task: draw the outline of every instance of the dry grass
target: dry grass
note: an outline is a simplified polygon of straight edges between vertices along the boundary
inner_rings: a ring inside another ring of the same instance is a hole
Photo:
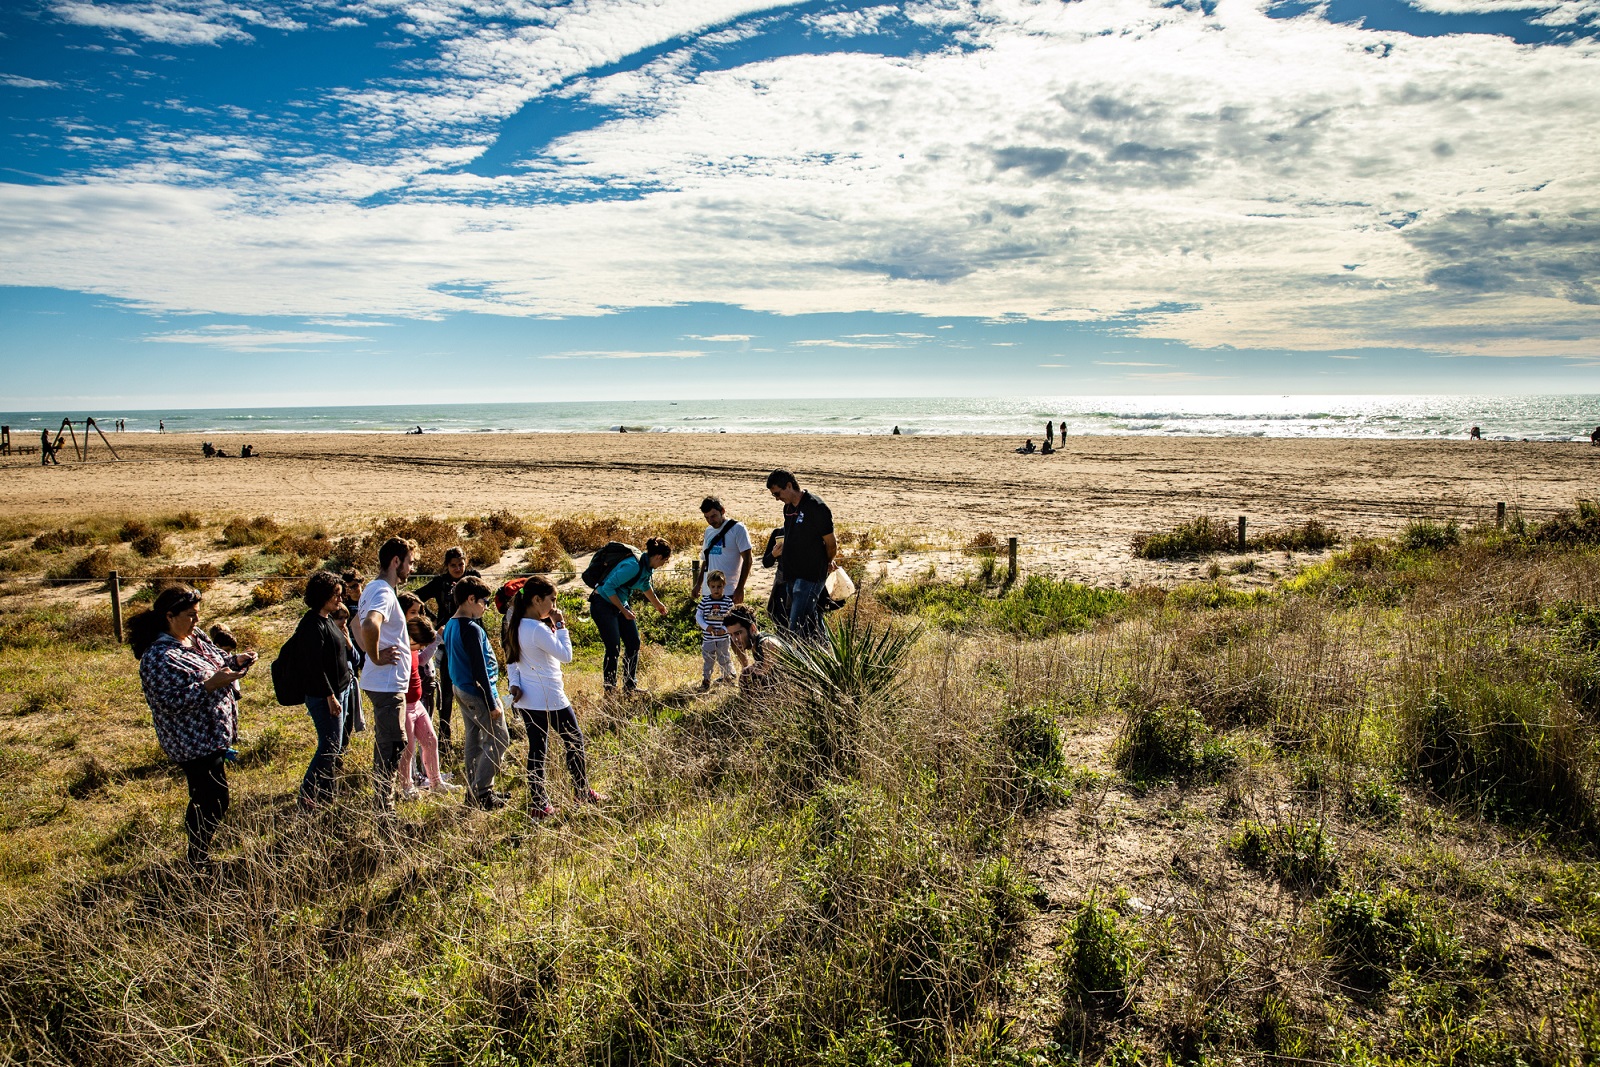
[[[358,770],[325,818],[298,816],[291,798],[313,740],[304,709],[275,707],[262,677],[246,687],[244,759],[215,882],[196,881],[176,865],[183,787],[154,746],[130,655],[112,644],[104,611],[0,601],[0,775],[18,787],[0,794],[0,881],[9,887],[0,942],[0,1043],[9,1059],[35,1063],[416,1062],[926,1064],[1289,1062],[1467,1065],[1591,1063],[1600,1037],[1600,891],[1593,810],[1600,708],[1600,550],[1466,532],[1453,548],[1361,543],[1267,594],[1238,595],[1221,583],[1121,597],[1091,625],[1014,637],[988,620],[1007,594],[978,583],[947,596],[929,582],[900,607],[872,598],[831,659],[807,664],[802,685],[767,701],[693,692],[699,665],[666,622],[646,649],[651,704],[601,704],[589,635],[570,678],[607,806],[534,823],[518,807],[486,816],[432,798],[408,807],[393,834],[378,829]],[[242,641],[272,652],[300,611],[289,603],[230,621]],[[926,629],[901,651],[913,612],[953,603],[975,622]],[[532,552],[565,550],[555,525],[525,532]],[[599,519],[573,536],[657,528]]]

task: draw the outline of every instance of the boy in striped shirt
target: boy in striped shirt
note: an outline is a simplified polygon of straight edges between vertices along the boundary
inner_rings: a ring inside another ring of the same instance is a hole
[[[730,641],[723,621],[734,606],[732,598],[726,594],[726,576],[720,571],[712,571],[706,576],[704,585],[706,590],[699,603],[696,614],[696,621],[702,632],[703,679],[700,691],[706,691],[710,688],[714,663],[720,667],[723,680],[731,683],[736,677],[732,664]]]

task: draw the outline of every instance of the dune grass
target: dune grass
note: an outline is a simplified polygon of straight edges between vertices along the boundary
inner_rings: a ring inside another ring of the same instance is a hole
[[[435,797],[408,805],[392,830],[373,819],[359,741],[332,809],[312,820],[294,811],[293,792],[313,742],[304,709],[276,707],[260,681],[245,690],[243,753],[215,880],[197,880],[180,864],[183,786],[155,746],[130,656],[100,606],[11,592],[0,608],[0,1052],[8,1063],[949,1064],[1324,1062],[1367,1065],[1589,1064],[1600,1054],[1600,830],[1595,813],[1600,774],[1600,555],[1578,510],[1557,535],[1489,530],[1356,543],[1269,591],[1239,592],[1225,582],[1125,594],[1030,577],[1008,589],[978,574],[959,582],[871,583],[775,695],[697,694],[698,651],[682,576],[662,581],[670,617],[649,623],[644,671],[652,702],[600,702],[594,629],[573,610],[579,664],[570,676],[605,805],[535,822],[520,805],[487,816]],[[245,610],[231,623],[270,654],[299,614],[291,603]],[[205,525],[166,532],[181,566],[227,551]],[[361,546],[371,530],[324,538]],[[502,784],[521,790],[514,758]]]

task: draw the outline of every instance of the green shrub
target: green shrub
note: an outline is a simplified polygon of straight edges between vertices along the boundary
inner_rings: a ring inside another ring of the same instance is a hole
[[[1114,750],[1114,766],[1131,780],[1176,778],[1199,773],[1218,778],[1230,771],[1237,762],[1237,755],[1226,741],[1213,735],[1198,711],[1192,707],[1171,705],[1141,706],[1129,710]]]
[[[1431,973],[1454,970],[1462,963],[1463,947],[1450,931],[1424,913],[1416,897],[1405,890],[1391,889],[1376,895],[1361,890],[1331,894],[1323,903],[1324,931],[1323,936],[1324,952],[1332,959],[1337,975],[1351,984],[1368,991],[1386,987],[1396,972],[1403,970]]]
[[[504,552],[510,547],[511,539],[498,529],[486,528],[481,531],[479,535],[468,542],[466,548],[469,562],[472,566],[486,568],[498,565]]]
[[[117,539],[123,543],[129,543],[158,533],[151,525],[141,520],[132,519],[124,522],[120,527],[117,533]]]
[[[873,592],[879,603],[899,614],[913,614],[945,630],[989,628],[1020,636],[1041,637],[1058,632],[1077,632],[1122,608],[1128,600],[1123,593],[1039,575],[1030,576],[1020,585],[991,596],[988,590],[989,580],[980,575],[975,582],[940,582],[930,579],[884,584]]]
[[[1029,708],[1012,712],[1000,725],[1000,740],[1007,764],[1007,780],[1011,791],[1023,810],[1036,810],[1049,804],[1065,802],[1070,796],[1070,788],[1066,782],[1067,766],[1059,727],[1054,716],[1047,709]]]
[[[266,543],[280,532],[279,524],[269,516],[262,515],[249,520],[238,518],[232,518],[224,525],[221,536],[224,544],[229,547],[241,547]]]
[[[1462,540],[1456,521],[1450,520],[1442,524],[1429,520],[1420,519],[1409,522],[1400,535],[1399,542],[1402,548],[1412,551],[1437,551],[1457,546]]]
[[[526,521],[507,510],[501,509],[479,518],[467,520],[463,525],[464,532],[470,538],[478,538],[491,531],[500,534],[508,544],[526,536],[530,530]]]
[[[69,547],[81,547],[94,543],[95,537],[87,531],[62,528],[37,535],[31,546],[37,551],[54,551]]]
[[[71,562],[46,570],[47,577],[55,579],[95,580],[108,578],[111,571],[119,569],[117,556],[109,549],[103,546],[94,548]]]
[[[1127,1006],[1134,973],[1135,959],[1129,937],[1122,928],[1115,914],[1092,895],[1081,908],[1072,923],[1062,950],[1060,962],[1067,995],[1076,1006],[1106,1014],[1117,1013]]]
[[[1140,533],[1131,541],[1133,556],[1144,559],[1167,559],[1234,550],[1238,547],[1237,527],[1225,521],[1202,516],[1178,525],[1163,533]]]
[[[290,590],[288,584],[280,577],[268,577],[251,589],[251,600],[253,607],[259,610],[282,603],[288,598]]]
[[[1403,812],[1402,799],[1399,791],[1381,781],[1367,779],[1355,783],[1350,789],[1345,801],[1346,811],[1353,817],[1378,824],[1391,825],[1398,822]]]
[[[131,542],[132,549],[141,556],[149,558],[161,555],[166,551],[166,544],[164,535],[158,531],[152,530],[135,538]]]
[[[1315,519],[1309,519],[1299,524],[1273,529],[1257,537],[1250,537],[1247,546],[1253,550],[1275,550],[1297,552],[1309,552],[1322,551],[1340,544],[1344,539],[1338,530]]]
[[[1336,884],[1339,878],[1337,852],[1329,835],[1320,823],[1312,821],[1285,821],[1266,824],[1247,819],[1228,839],[1228,848],[1245,866],[1274,875],[1285,884],[1295,888],[1319,890]]]
[[[1600,544],[1600,501],[1579,499],[1575,511],[1561,511],[1535,528],[1529,538],[1537,544],[1556,545],[1591,545]]]
[[[1585,740],[1585,727],[1531,685],[1468,676],[1451,679],[1451,691],[1434,690],[1422,704],[1402,711],[1402,739],[1409,766],[1441,796],[1469,801],[1489,815],[1501,818],[1532,818],[1592,840],[1600,838],[1600,813],[1597,809],[1595,749]]]

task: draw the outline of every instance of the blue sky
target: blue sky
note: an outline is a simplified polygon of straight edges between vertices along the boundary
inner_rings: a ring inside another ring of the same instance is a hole
[[[1600,0],[918,0],[900,4],[698,0],[532,3],[525,0],[136,0],[23,0],[0,9],[0,351],[6,408],[95,403],[221,404],[673,396],[1600,391],[1600,71]]]

